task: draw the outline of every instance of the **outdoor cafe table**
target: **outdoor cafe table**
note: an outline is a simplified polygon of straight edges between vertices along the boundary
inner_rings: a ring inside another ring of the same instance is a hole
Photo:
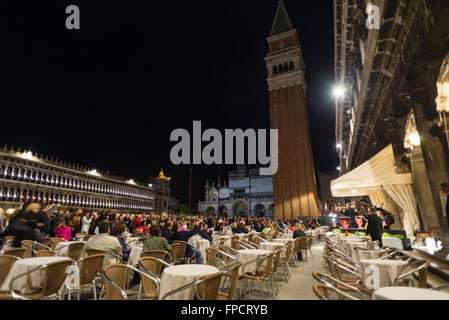
[[[82,243],[84,244],[86,242],[82,241],[62,241],[57,244],[55,248],[55,251],[65,255],[67,255],[68,249],[71,244]]]
[[[378,287],[376,287],[377,284],[374,285],[374,289],[393,286],[395,278],[401,274],[407,271],[408,262],[400,260],[374,259],[370,259],[366,260],[359,260],[361,276],[363,280],[363,284],[367,284],[368,277],[371,276],[371,272],[368,274],[367,269],[370,265],[372,269],[373,268],[377,267],[379,279]]]
[[[248,262],[256,259],[259,257],[270,253],[272,251],[260,249],[241,249],[243,250],[238,250],[237,254],[237,258],[244,264]],[[245,272],[249,272],[250,273],[255,274],[257,270],[257,264],[258,263],[254,262],[245,267]],[[243,264],[239,272],[243,274]]]
[[[135,244],[130,246],[131,249],[128,260],[128,265],[135,266],[137,265],[143,251],[143,244]]]
[[[426,289],[422,288],[393,286],[391,287],[384,287],[377,290],[373,293],[372,300],[449,300],[449,294],[447,293]]]
[[[274,251],[285,246],[285,244],[284,243],[276,242],[261,242],[259,246],[260,249],[271,251]],[[281,255],[282,258],[285,258],[286,254],[286,249],[282,250]]]
[[[389,250],[353,250],[353,257],[356,263],[359,263],[360,259],[361,260],[378,259],[387,254]]]
[[[55,262],[64,261],[72,261],[72,259],[65,257],[38,257],[36,258],[29,258],[16,261],[10,270],[8,274],[1,287],[1,290],[9,290],[11,280],[15,277],[21,274],[25,273],[34,268],[47,264]],[[28,275],[21,277],[15,280],[11,289],[19,293],[24,294],[31,294],[39,291],[42,287],[45,276],[45,268],[34,271],[34,272]]]
[[[160,285],[160,289],[159,298],[161,299],[167,293],[178,288],[197,280],[205,276],[217,273],[219,269],[210,265],[198,264],[186,264],[182,265],[177,265],[165,268],[162,274]],[[189,288],[167,297],[167,300],[192,300],[196,288],[193,286]]]
[[[188,241],[191,246],[195,248],[200,250],[201,252],[202,259],[204,264],[206,263],[207,259],[206,249],[209,248],[210,248],[210,244],[208,240],[200,237],[201,238],[195,238],[195,235],[188,240]]]

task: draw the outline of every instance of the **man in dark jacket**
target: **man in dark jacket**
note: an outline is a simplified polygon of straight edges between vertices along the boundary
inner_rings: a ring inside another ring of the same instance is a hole
[[[171,245],[174,241],[182,241],[187,242],[185,257],[192,257],[195,253],[196,255],[196,263],[198,264],[202,264],[202,260],[201,251],[195,248],[191,247],[189,243],[188,244],[188,239],[199,232],[199,226],[198,228],[199,221],[197,221],[193,230],[189,231],[181,231],[181,227],[178,223],[174,223],[172,228],[173,234],[168,240]]]
[[[173,233],[172,229],[173,225],[173,222],[171,221],[166,221],[165,224],[164,228],[162,230],[161,236],[167,239],[168,240],[172,237]]]
[[[354,208],[351,207],[351,203],[347,203],[346,206],[346,210],[345,208],[344,214],[345,216],[350,218],[350,223],[349,228],[357,228],[357,225],[355,219],[356,213],[354,209]]]
[[[199,225],[200,230],[199,230],[198,234],[204,239],[209,240],[207,241],[212,242],[212,238],[208,232],[207,233],[207,228],[204,222],[201,222]]]
[[[379,247],[383,248],[382,247],[382,238],[383,228],[382,223],[383,223],[382,219],[378,216],[376,208],[372,207],[369,210],[368,224],[366,232],[366,234],[370,236],[373,242],[374,241],[379,240]]]

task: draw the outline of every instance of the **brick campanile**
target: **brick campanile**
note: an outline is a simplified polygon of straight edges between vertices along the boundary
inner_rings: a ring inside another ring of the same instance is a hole
[[[277,172],[273,177],[273,189],[274,211],[275,218],[284,219],[292,219],[296,217],[313,216],[319,216],[320,212],[318,202],[312,150],[306,102],[306,85],[304,76],[305,66],[296,29],[292,25],[283,2],[280,0],[278,5],[270,35],[267,39],[269,48],[269,52],[265,59],[268,71],[267,81],[269,90],[270,108],[270,125],[272,129],[278,129],[279,137],[279,167]]]

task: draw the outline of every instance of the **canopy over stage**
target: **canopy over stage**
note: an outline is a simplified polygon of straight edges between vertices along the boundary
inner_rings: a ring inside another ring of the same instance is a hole
[[[412,186],[412,177],[410,173],[398,174],[396,171],[393,150],[391,144],[373,157],[356,168],[331,182],[331,190],[333,197],[350,197],[369,196],[371,201],[374,205],[382,207],[391,212],[395,211],[389,203],[386,194],[402,209],[404,226],[409,238],[414,237],[414,231],[419,229],[419,221],[417,213],[417,205]]]
[[[344,197],[369,196],[370,192],[382,190],[382,187],[386,185],[395,185],[399,184],[412,185],[412,178],[410,173],[398,174],[396,171],[392,146],[390,145],[358,167],[335,180],[331,181],[331,190],[333,197]]]

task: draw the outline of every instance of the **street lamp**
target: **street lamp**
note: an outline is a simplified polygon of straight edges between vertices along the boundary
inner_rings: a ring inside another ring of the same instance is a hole
[[[333,90],[333,94],[335,98],[343,98],[345,93],[345,88],[341,85],[337,86],[335,86]]]

